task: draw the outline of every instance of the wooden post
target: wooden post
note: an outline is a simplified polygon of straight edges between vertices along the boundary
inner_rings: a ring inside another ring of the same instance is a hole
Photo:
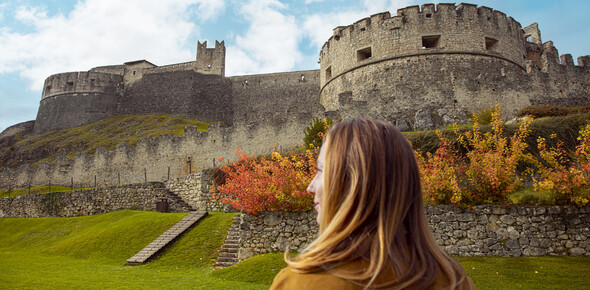
[[[146,184],[147,182],[147,170],[148,169],[144,168],[144,178]]]
[[[31,189],[31,185],[29,182],[28,187],[28,194],[30,194]]]
[[[120,185],[121,184],[120,179],[120,173],[118,173],[118,184]]]
[[[51,192],[51,183],[49,180],[48,188],[48,192]]]
[[[73,192],[73,177],[71,177],[71,189]]]
[[[97,177],[95,174],[94,179],[94,187],[96,190],[97,184]]]
[[[8,193],[8,197],[10,197],[11,191],[11,185],[9,185]]]
[[[214,157],[213,160],[213,167],[216,167],[216,161]]]
[[[170,166],[168,166],[167,180],[170,180]]]

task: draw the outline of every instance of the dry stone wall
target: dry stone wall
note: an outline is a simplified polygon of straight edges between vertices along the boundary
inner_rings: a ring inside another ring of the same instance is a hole
[[[539,256],[551,255],[590,256],[590,207],[522,207],[478,206],[473,209],[448,206],[425,206],[426,215],[438,243],[448,254],[456,256]],[[305,212],[262,212],[255,216],[247,214],[241,215],[240,230],[240,260],[244,259],[256,254],[284,251],[288,244],[293,251],[301,251],[316,238],[318,229],[316,222],[316,215],[314,211]]]
[[[69,192],[59,192],[44,194],[32,194],[14,197],[6,197],[0,198],[0,217],[34,218],[39,217],[67,217],[91,215],[126,209],[145,210],[155,211],[157,203],[164,201],[168,206],[168,212],[183,212],[191,210],[184,203],[166,189],[162,183],[145,183],[121,186],[76,190]]]
[[[202,172],[178,178],[165,181],[164,183],[168,189],[178,195],[186,202],[195,209],[201,211],[210,211],[233,212],[237,211],[232,206],[226,205],[216,200],[212,195],[210,188],[213,184],[211,177],[212,170],[203,170]]]

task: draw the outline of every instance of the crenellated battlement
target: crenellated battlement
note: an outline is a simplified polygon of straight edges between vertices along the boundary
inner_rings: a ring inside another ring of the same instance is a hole
[[[454,53],[461,52],[478,54],[502,58],[524,69],[527,51],[525,47],[520,23],[503,13],[484,6],[463,3],[456,6],[452,4],[426,4],[419,6],[411,6],[397,10],[397,15],[393,16],[388,12],[380,13],[361,19],[350,25],[336,27],[331,37],[324,45],[320,53],[320,66],[323,73],[321,84],[322,88],[333,77],[356,67],[383,60],[402,56],[450,52]]]

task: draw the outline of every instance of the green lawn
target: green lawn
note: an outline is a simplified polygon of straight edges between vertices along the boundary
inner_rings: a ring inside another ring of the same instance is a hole
[[[216,252],[221,246],[234,215],[213,212],[163,253],[145,265],[129,266],[124,262],[187,214],[180,213],[162,213],[125,210],[106,214],[85,217],[20,219],[6,218],[0,220],[0,288],[135,288],[263,289],[267,289],[274,276],[285,265],[281,253],[256,256],[231,267],[219,270],[213,267]],[[460,261],[479,289],[588,289],[590,266],[590,258],[556,257],[512,258],[482,257],[473,258],[459,257]]]

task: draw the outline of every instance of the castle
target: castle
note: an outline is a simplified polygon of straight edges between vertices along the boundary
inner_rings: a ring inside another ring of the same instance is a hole
[[[208,48],[206,42],[198,43],[196,61],[163,66],[157,66],[145,60],[94,68],[87,72],[74,72],[51,75],[45,82],[38,114],[32,132],[39,133],[82,125],[115,115],[153,112],[181,114],[227,126],[213,126],[207,134],[188,129],[184,137],[141,142],[136,148],[127,148],[125,144],[113,152],[99,151],[93,157],[80,154],[73,160],[61,157],[55,165],[45,164],[35,169],[26,166],[16,170],[3,169],[0,173],[16,186],[49,180],[67,180],[73,175],[79,180],[89,179],[98,174],[111,181],[116,171],[141,171],[142,178],[148,168],[158,172],[150,180],[164,180],[165,165],[154,164],[154,159],[167,165],[173,176],[187,175],[187,168],[204,169],[212,166],[217,157],[232,157],[236,147],[243,147],[246,152],[266,153],[274,144],[289,149],[301,143],[304,129],[316,115],[338,119],[361,117],[372,117],[391,121],[404,131],[432,129],[468,120],[468,115],[498,103],[502,106],[504,116],[510,118],[526,105],[549,104],[576,105],[590,102],[590,56],[580,56],[576,66],[570,54],[560,56],[550,40],[543,43],[536,23],[523,28],[516,20],[490,8],[463,3],[458,5],[450,4],[427,4],[399,9],[394,17],[388,12],[373,15],[348,26],[337,27],[321,49],[319,70],[225,77],[225,42],[216,42],[214,48]]]

